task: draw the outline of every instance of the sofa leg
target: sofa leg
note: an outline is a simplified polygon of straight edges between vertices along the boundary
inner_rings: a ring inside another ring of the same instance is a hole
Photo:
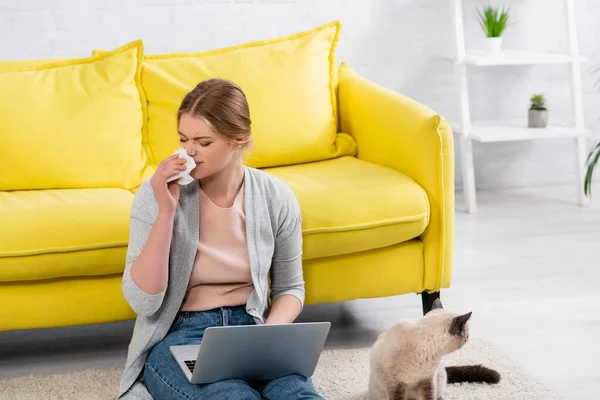
[[[440,292],[436,292],[430,293],[426,292],[422,292],[421,294],[423,313],[423,315],[427,314],[432,308],[433,307],[433,303],[435,300],[440,298]]]

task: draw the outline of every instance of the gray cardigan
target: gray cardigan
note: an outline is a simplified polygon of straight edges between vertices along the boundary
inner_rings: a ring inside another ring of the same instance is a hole
[[[144,247],[158,213],[158,206],[150,183],[147,179],[141,186],[134,199],[131,210],[129,241],[122,287],[125,298],[137,316],[118,393],[120,399],[152,399],[142,382],[142,373],[148,352],[165,337],[181,306],[189,281],[198,247],[199,233],[199,181],[195,180],[188,185],[181,186],[181,195],[174,219],[173,233],[169,259],[169,275],[167,288],[164,292],[152,295],[141,290],[131,277],[130,272],[133,263]],[[247,312],[252,315],[257,323],[264,323],[269,309],[269,291],[268,278],[270,272],[272,301],[283,294],[292,294],[304,304],[304,283],[302,271],[302,246],[301,213],[296,197],[287,185],[261,170],[245,167],[245,198],[246,230],[251,271],[254,289],[246,305]]]

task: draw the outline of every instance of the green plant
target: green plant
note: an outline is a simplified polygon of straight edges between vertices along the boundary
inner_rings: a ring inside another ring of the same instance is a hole
[[[502,10],[489,6],[485,6],[482,14],[481,10],[477,10],[479,17],[479,21],[482,28],[488,37],[500,37],[505,29],[509,16],[510,8],[502,8]]]
[[[586,161],[587,170],[586,171],[584,183],[584,192],[586,195],[591,197],[591,187],[593,172],[595,167],[600,159],[600,142],[598,142],[595,147],[591,150]],[[593,69],[594,74],[600,71],[600,64]],[[597,88],[600,84],[600,78],[595,85]]]
[[[543,94],[534,94],[530,99],[531,104],[530,109],[533,110],[546,110],[545,103],[545,98]]]
[[[594,168],[597,164],[600,158],[600,142],[596,144],[596,145],[589,154],[586,162],[587,168],[584,184],[584,191],[586,195],[591,196],[591,187],[592,179]]]

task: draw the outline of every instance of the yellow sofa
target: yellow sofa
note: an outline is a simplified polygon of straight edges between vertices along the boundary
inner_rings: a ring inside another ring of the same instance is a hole
[[[450,287],[452,274],[454,205],[452,133],[446,121],[430,109],[406,97],[366,80],[344,63],[336,65],[335,50],[340,34],[340,22],[334,21],[298,34],[200,53],[143,55],[143,42],[138,40],[111,51],[95,49],[92,56],[73,59],[0,62],[0,227],[0,331],[110,322],[135,318],[121,293],[121,281],[127,244],[130,206],[139,184],[153,173],[155,166],[178,147],[174,114],[184,94],[202,79],[217,76],[233,79],[242,86],[250,102],[254,145],[244,159],[247,165],[262,169],[288,183],[296,194],[303,212],[304,264],[307,304],[380,297],[423,292],[423,308],[427,308],[440,289]]]

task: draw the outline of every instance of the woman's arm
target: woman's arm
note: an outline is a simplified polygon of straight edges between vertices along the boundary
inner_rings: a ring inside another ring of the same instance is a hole
[[[168,281],[168,266],[174,219],[173,213],[163,213],[159,212],[158,216],[152,227],[149,237],[142,251],[132,264],[131,271],[131,276],[133,280],[142,291],[151,295],[161,293],[166,289]]]
[[[271,310],[265,324],[271,324],[290,323],[294,322],[299,315],[302,309],[302,304],[298,298],[292,295],[282,295],[273,302]]]
[[[140,188],[133,201],[130,220],[129,237],[125,268],[122,283],[122,290],[125,298],[132,309],[136,314],[148,317],[154,314],[161,306],[168,282],[168,266],[174,219],[173,214],[160,212],[151,187],[147,180]]]
[[[277,323],[291,323],[298,317],[303,307],[305,291],[302,264],[302,222],[300,209],[294,196],[290,202],[290,206],[287,211],[276,238],[274,254],[271,267],[271,290],[272,306],[266,324]]]
[[[186,159],[182,159],[176,154],[162,161],[151,178],[143,183],[135,197],[132,206],[130,222],[129,240],[122,289],[125,297],[136,314],[144,316],[151,316],[160,308],[168,284],[169,258],[176,209],[180,196],[180,187],[177,181],[167,182],[168,177],[173,175],[185,168]]]

